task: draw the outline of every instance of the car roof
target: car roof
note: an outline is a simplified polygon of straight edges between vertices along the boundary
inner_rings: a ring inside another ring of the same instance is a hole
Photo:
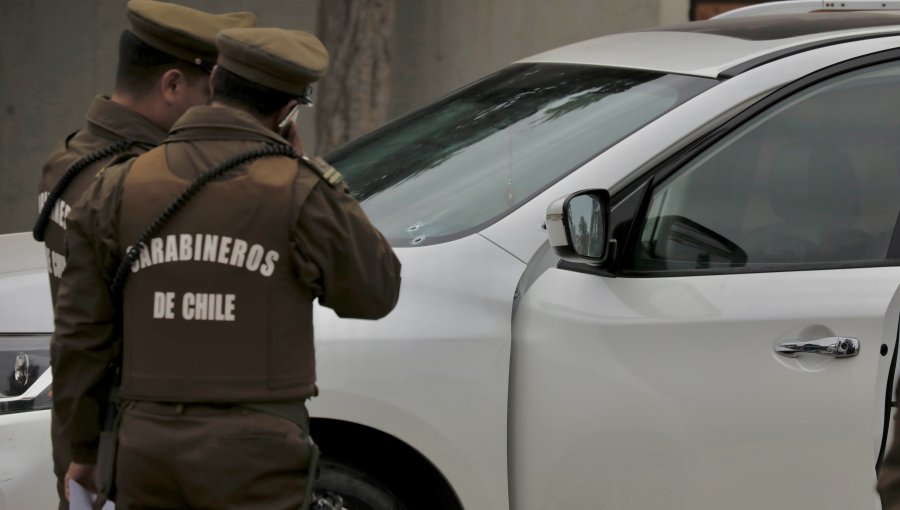
[[[598,65],[651,70],[663,72],[717,78],[730,76],[729,69],[747,70],[747,62],[756,62],[767,57],[775,58],[809,48],[832,44],[847,40],[900,34],[900,13],[895,12],[826,12],[792,15],[774,15],[716,19],[605,36],[554,49],[519,61],[523,63],[547,62]]]

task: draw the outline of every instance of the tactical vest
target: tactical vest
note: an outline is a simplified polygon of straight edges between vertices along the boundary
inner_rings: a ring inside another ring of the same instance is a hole
[[[307,185],[305,174],[298,182],[298,162],[285,157],[260,159],[207,184],[145,247],[129,275],[123,294],[123,368],[120,395],[127,399],[178,402],[253,402],[303,399],[315,393],[315,366],[312,321],[312,292],[295,279],[290,260],[290,233],[301,194],[309,192],[316,178]],[[161,146],[135,160],[124,182],[119,227],[120,253],[124,253],[191,182],[174,175],[166,161],[166,146]]]

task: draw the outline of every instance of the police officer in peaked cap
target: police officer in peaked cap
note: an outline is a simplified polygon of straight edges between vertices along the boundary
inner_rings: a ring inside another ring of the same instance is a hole
[[[104,374],[120,348],[113,330],[118,312],[122,318],[119,451],[117,459],[117,504],[123,508],[164,508],[297,509],[304,500],[311,454],[306,400],[317,394],[311,306],[315,299],[345,318],[378,319],[393,310],[400,290],[400,263],[386,241],[348,192],[339,172],[320,159],[297,155],[282,134],[293,134],[290,118],[310,85],[324,73],[329,57],[321,42],[309,33],[271,28],[235,28],[218,34],[218,67],[212,72],[212,104],[192,108],[174,125],[162,145],[128,162],[106,168],[69,215],[68,250],[71,257],[61,282],[55,339],[58,358],[55,376],[61,385],[54,402],[69,437],[97,439],[97,425],[79,417],[92,414],[109,383]]]
[[[171,126],[188,108],[208,102],[208,77],[217,57],[215,37],[221,29],[255,26],[255,15],[245,12],[210,14],[178,5],[148,0],[131,0],[125,9],[131,27],[120,36],[118,69],[112,97],[97,96],[88,107],[85,127],[70,135],[55,148],[44,167],[39,186],[39,219],[34,232],[36,239],[45,242],[52,300],[56,303],[60,278],[66,266],[67,254],[64,245],[68,212],[81,196],[100,168],[121,154],[139,154],[160,143]],[[61,509],[68,508],[63,479],[72,459],[80,466],[94,465],[96,444],[93,436],[72,436],[71,453],[69,442],[63,439],[57,413],[52,415],[53,458]],[[98,423],[97,409],[79,418]],[[74,474],[78,478],[84,478],[77,465]],[[50,353],[55,364],[56,357],[54,348]],[[60,382],[55,382],[55,391],[59,392]]]

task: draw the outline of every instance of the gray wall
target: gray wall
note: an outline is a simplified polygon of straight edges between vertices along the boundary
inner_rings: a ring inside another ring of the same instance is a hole
[[[121,30],[127,27],[124,11],[125,0],[0,0],[0,126],[0,234],[30,230],[36,213],[36,192],[38,177],[45,158],[59,140],[82,125],[84,110],[95,93],[110,93],[114,80],[117,41]],[[519,58],[568,43],[628,29],[687,21],[688,0],[397,0],[397,10],[391,116],[396,117],[426,104]],[[180,4],[213,12],[249,10],[257,13],[260,25],[315,31],[318,0],[178,0]],[[314,147],[313,111],[301,118],[301,133],[308,147]]]

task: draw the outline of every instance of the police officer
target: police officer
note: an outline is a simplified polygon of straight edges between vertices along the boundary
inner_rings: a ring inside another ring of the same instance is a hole
[[[96,438],[97,424],[83,416],[93,416],[115,348],[113,301],[120,281],[112,274],[128,274],[123,293],[123,367],[120,393],[123,403],[117,466],[118,505],[123,508],[169,508],[296,509],[302,502],[309,459],[305,400],[317,394],[312,325],[312,300],[331,308],[341,317],[376,319],[386,315],[397,303],[401,267],[391,248],[347,192],[339,173],[319,159],[298,158],[277,130],[328,65],[327,51],[312,34],[278,29],[226,29],[217,38],[220,55],[212,77],[212,105],[192,108],[175,124],[162,145],[126,163],[105,169],[69,216],[68,248],[71,258],[61,281],[54,341],[59,356],[55,375],[60,385],[53,402],[68,438]],[[210,170],[218,177],[197,180]]]
[[[99,96],[93,100],[86,114],[86,126],[68,137],[56,147],[43,169],[39,190],[39,206],[44,212],[35,230],[35,237],[45,242],[52,297],[55,304],[61,275],[67,262],[64,244],[68,212],[87,187],[99,169],[119,154],[137,154],[159,144],[171,126],[189,107],[206,103],[209,97],[208,78],[217,56],[214,38],[223,28],[255,26],[255,16],[249,12],[210,14],[181,6],[149,0],[131,0],[126,10],[131,29],[122,33],[119,43],[119,58],[115,88],[111,98]],[[52,420],[53,457],[61,508],[67,508],[63,478],[70,462],[69,446],[60,438],[58,421],[55,415]],[[94,459],[79,437],[75,444],[74,460],[79,463],[92,464]]]

